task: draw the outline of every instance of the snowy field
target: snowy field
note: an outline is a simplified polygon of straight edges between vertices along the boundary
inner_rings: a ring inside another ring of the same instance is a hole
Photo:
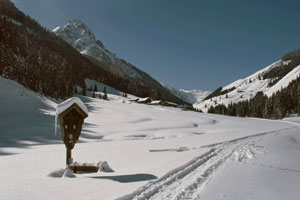
[[[61,140],[60,131],[54,136],[54,116],[56,103],[48,99],[40,97],[24,88],[15,82],[0,78],[0,104],[1,108],[0,119],[0,200],[28,199],[32,200],[49,199],[181,199],[205,199],[209,200],[222,199],[287,199],[298,200],[300,195],[300,137],[299,120],[295,118],[277,121],[248,118],[240,118],[198,113],[179,109],[130,103],[126,98],[108,94],[110,101],[106,101],[87,97],[80,97],[88,107],[89,116],[85,121],[82,134],[79,141],[72,152],[74,161],[95,163],[105,160],[114,172],[106,172],[79,174],[75,174],[75,178],[61,177],[65,166],[65,147]]]

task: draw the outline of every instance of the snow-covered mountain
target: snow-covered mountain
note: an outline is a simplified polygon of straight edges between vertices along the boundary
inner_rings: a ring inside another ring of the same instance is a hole
[[[82,54],[95,58],[100,61],[104,63],[109,65],[108,69],[115,73],[120,73],[125,76],[132,78],[142,78],[142,75],[136,70],[134,66],[119,58],[114,54],[104,47],[103,43],[101,41],[97,40],[94,34],[90,28],[86,24],[79,20],[70,20],[65,26],[61,27],[56,27],[53,31],[56,35],[60,37],[70,44],[77,50]]]
[[[197,90],[195,89],[193,90],[177,89],[173,87],[168,85],[161,82],[161,83],[165,88],[169,89],[170,92],[181,99],[188,103],[193,104],[200,102],[207,96],[212,92],[210,91]]]
[[[211,91],[207,91],[199,90],[196,89],[192,90],[179,89],[178,91],[181,92],[178,95],[181,98],[192,104],[202,101],[203,99],[211,93]],[[176,95],[177,94],[173,93],[174,94]]]
[[[276,78],[264,78],[264,75],[268,73],[273,69],[281,67],[284,67],[288,65],[290,61],[284,61],[280,60],[259,71],[243,79],[240,79],[224,87],[217,92],[216,91],[216,95],[211,95],[211,97],[203,101],[194,104],[193,106],[198,109],[200,109],[206,113],[210,106],[214,106],[222,104],[227,105],[231,103],[236,103],[245,100],[247,100],[253,97],[259,92],[263,92],[265,95],[270,96],[274,93],[288,86],[289,83],[299,77],[300,73],[300,66],[295,68],[284,76],[284,77],[279,80]],[[276,79],[277,83],[273,85],[269,84]]]
[[[182,104],[184,102],[179,98],[173,94],[166,88],[162,86],[159,82],[146,73],[123,59],[120,58],[106,48],[101,41],[97,40],[94,34],[90,28],[84,23],[79,20],[71,20],[64,26],[55,28],[53,31],[55,34],[70,44],[79,52],[95,62],[104,69],[117,76],[138,84],[152,89],[154,94],[151,96],[158,96],[166,100],[171,101]]]

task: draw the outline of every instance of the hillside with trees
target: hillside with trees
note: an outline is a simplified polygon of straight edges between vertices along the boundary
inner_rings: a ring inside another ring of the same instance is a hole
[[[161,99],[175,102],[180,104],[184,102],[167,91],[159,88],[151,88],[150,86],[137,83],[111,73],[103,67],[99,66],[102,63],[96,63],[92,61],[78,52],[71,46],[51,32],[42,27],[38,22],[20,11],[8,0],[0,0],[0,75],[9,79],[15,80],[26,87],[34,91],[46,96],[63,99],[71,96],[75,91],[75,86],[79,86],[85,90],[86,88],[84,80],[89,79],[95,80],[111,86],[121,91],[143,97],[149,96],[154,99]]]
[[[233,88],[223,90],[223,89],[222,87],[218,87],[218,88],[202,100],[207,100],[217,96],[223,95],[228,93],[236,89],[235,87],[231,87]]]
[[[286,54],[280,59],[289,63],[286,65],[281,65],[274,68],[262,75],[263,79],[272,79],[272,81],[267,85],[270,87],[274,85],[287,74],[300,64],[300,50],[295,50],[297,51],[293,51]]]
[[[227,106],[223,104],[215,106],[211,106],[208,110],[208,113],[213,113],[227,115],[232,116],[249,117],[253,117],[275,119],[280,119],[288,115],[292,114],[296,114],[300,115],[300,76],[295,80],[291,81],[287,87],[282,89],[278,91],[270,97],[266,96],[263,92],[258,92],[255,97],[251,98],[252,99],[234,103],[232,103]],[[274,68],[264,75],[267,77],[272,78],[278,78],[279,80],[285,75],[299,65],[300,65],[300,50],[296,50],[287,54],[282,57],[282,60],[291,61],[285,66],[281,66]]]

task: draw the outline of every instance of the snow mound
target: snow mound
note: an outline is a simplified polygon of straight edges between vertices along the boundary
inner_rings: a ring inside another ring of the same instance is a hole
[[[65,169],[58,169],[60,170],[56,170],[48,174],[50,175],[47,176],[54,178],[60,178],[64,175],[65,171]]]
[[[99,169],[98,173],[99,172],[101,171],[102,172],[114,172],[114,170],[112,170],[112,169],[108,164],[106,161],[102,161],[104,162],[99,162],[98,165]]]
[[[62,177],[73,178],[77,177],[73,174],[73,171],[69,168],[67,168],[64,172],[63,176]]]
[[[98,163],[94,163],[80,162],[73,162],[71,166],[92,166],[97,167],[99,168],[98,173],[101,172],[114,172],[114,170],[108,165],[107,161],[99,161]]]
[[[65,177],[70,178],[75,178],[76,176],[74,175],[72,170],[68,168],[64,169],[62,169],[56,170],[48,174],[50,175],[47,176],[54,178],[61,178]]]

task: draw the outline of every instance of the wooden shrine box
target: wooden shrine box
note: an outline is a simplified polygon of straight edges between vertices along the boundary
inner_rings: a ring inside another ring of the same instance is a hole
[[[81,133],[83,123],[84,119],[88,116],[84,110],[75,102],[68,107],[68,108],[58,115],[61,129],[62,133],[62,137],[65,144],[67,148],[68,149],[72,150],[74,148],[75,144],[78,140]]]
[[[57,105],[56,110],[56,115],[59,120],[60,125],[62,134],[62,138],[66,147],[66,163],[68,167],[72,162],[71,151],[74,147],[80,136],[84,119],[88,116],[88,110],[87,108],[81,100],[77,97],[73,97]]]
[[[96,172],[100,169],[98,166],[94,166],[84,165],[83,166],[77,165],[72,165],[73,161],[72,157],[71,152],[75,145],[78,140],[82,130],[82,126],[85,118],[88,117],[88,109],[81,100],[77,97],[73,97],[60,104],[56,106],[56,116],[58,117],[61,129],[62,134],[62,138],[66,147],[66,160],[67,168],[72,169],[75,173],[79,171],[84,172]]]

